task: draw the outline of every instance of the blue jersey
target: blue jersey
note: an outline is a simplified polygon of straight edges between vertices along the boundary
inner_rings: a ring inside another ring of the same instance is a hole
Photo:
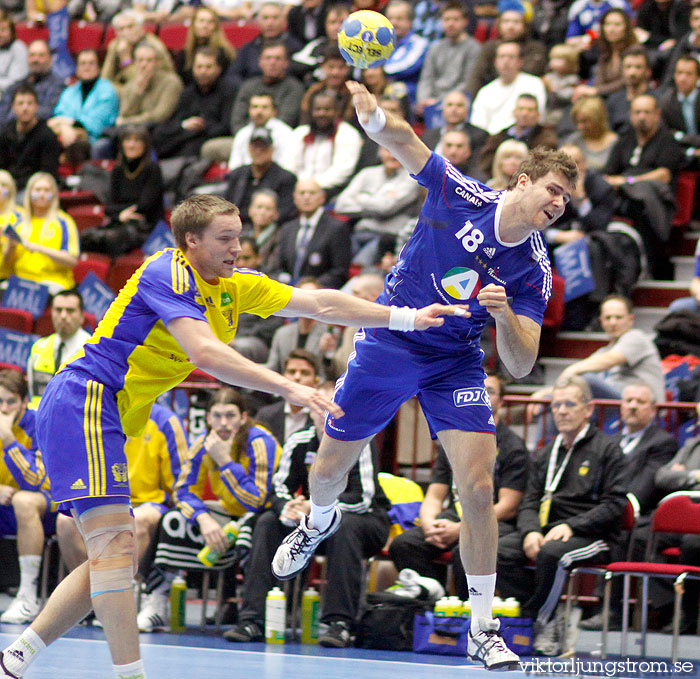
[[[505,287],[513,313],[528,317],[541,324],[551,289],[551,270],[546,246],[540,233],[536,231],[518,243],[503,243],[499,237],[498,225],[506,192],[493,190],[462,174],[444,158],[433,153],[423,169],[414,178],[429,191],[411,238],[402,250],[399,260],[388,276],[379,302],[399,306],[422,307],[433,303],[469,305],[471,317],[446,316],[444,326],[417,333],[387,333],[391,338],[453,353],[476,344],[489,317],[487,310],[478,303],[476,297],[480,289],[490,283]]]

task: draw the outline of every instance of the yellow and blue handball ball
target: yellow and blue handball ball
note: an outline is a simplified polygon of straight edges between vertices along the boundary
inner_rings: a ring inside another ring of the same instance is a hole
[[[379,12],[368,10],[360,10],[350,14],[343,22],[338,33],[338,44],[340,52],[345,60],[354,67],[362,69],[382,66],[395,50],[396,37],[394,28],[387,18]]]

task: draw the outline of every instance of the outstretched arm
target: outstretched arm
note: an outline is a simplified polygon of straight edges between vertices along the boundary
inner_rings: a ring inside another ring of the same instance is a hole
[[[377,100],[364,86],[354,81],[347,81],[346,85],[351,94],[358,118],[370,138],[389,150],[412,175],[420,172],[430,158],[431,151],[419,138],[408,123],[404,120],[384,111],[378,107]],[[377,115],[387,120],[384,126],[376,132],[373,124],[377,119]]]

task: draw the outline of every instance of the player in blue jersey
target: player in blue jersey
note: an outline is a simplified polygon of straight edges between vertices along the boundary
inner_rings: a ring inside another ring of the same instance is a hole
[[[562,152],[537,150],[521,166],[506,191],[495,191],[463,175],[442,157],[430,152],[406,122],[384,112],[363,85],[348,82],[360,122],[373,140],[389,149],[428,191],[416,228],[387,279],[379,303],[415,306],[433,302],[468,304],[469,313],[462,317],[447,317],[443,326],[410,336],[384,329],[358,332],[346,373],[339,379],[334,400],[346,413],[342,418],[330,413],[322,443],[310,475],[311,513],[277,550],[272,566],[277,578],[291,578],[305,567],[318,543],[337,529],[341,516],[334,501],[345,486],[347,473],[370,438],[388,424],[401,404],[417,394],[433,435],[438,437],[450,459],[463,511],[460,544],[472,605],[472,620],[467,653],[490,669],[517,666],[518,657],[506,647],[498,632],[500,623],[492,618],[492,602],[496,577],[497,523],[493,507],[493,469],[496,456],[495,427],[481,366],[480,335],[489,316],[495,320],[498,355],[515,377],[528,375],[537,356],[542,319],[551,288],[551,270],[540,232],[560,217],[577,181],[577,166]]]
[[[255,271],[236,268],[242,226],[237,207],[219,197],[203,195],[189,198],[177,207],[170,218],[177,246],[149,257],[120,292],[88,343],[50,380],[37,413],[38,439],[51,483],[52,498],[73,515],[85,543],[88,560],[76,568],[59,584],[41,613],[18,639],[0,653],[0,677],[21,677],[43,649],[93,610],[104,627],[117,679],[145,679],[146,673],[140,655],[134,600],[131,585],[136,553],[127,461],[124,451],[125,435],[140,436],[156,397],[183,381],[196,366],[227,383],[278,394],[287,401],[341,417],[343,410],[313,388],[300,385],[243,357],[229,346],[236,333],[239,313],[248,312],[264,317],[274,314],[290,317],[306,316],[333,324],[422,330],[444,324],[443,314],[467,313],[465,309],[436,304],[416,311],[378,305],[332,290],[300,290],[278,283]],[[415,316],[415,323],[406,323],[406,315]]]

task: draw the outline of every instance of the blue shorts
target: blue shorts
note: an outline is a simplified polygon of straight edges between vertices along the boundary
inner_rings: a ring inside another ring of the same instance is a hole
[[[11,505],[0,506],[0,535],[5,536],[16,536],[17,532],[17,525],[14,510]],[[52,535],[55,533],[57,512],[47,510],[42,518],[42,523],[45,535]]]
[[[124,453],[125,440],[115,394],[102,384],[75,370],[63,370],[50,380],[39,406],[36,425],[39,448],[42,452],[51,485],[51,494],[54,501],[60,503],[83,498],[130,496],[127,459]]]
[[[325,430],[328,435],[338,440],[353,441],[374,435],[386,427],[403,403],[417,396],[429,425],[431,436],[435,439],[437,432],[448,429],[495,434],[495,426],[489,398],[484,386],[485,374],[481,366],[482,352],[477,344],[471,345],[473,349],[450,354],[426,350],[415,344],[395,337],[393,333],[385,329],[369,330],[360,329],[355,337],[354,353],[350,358],[346,372],[338,379],[334,400],[344,411],[345,415],[338,419],[327,417]]]

